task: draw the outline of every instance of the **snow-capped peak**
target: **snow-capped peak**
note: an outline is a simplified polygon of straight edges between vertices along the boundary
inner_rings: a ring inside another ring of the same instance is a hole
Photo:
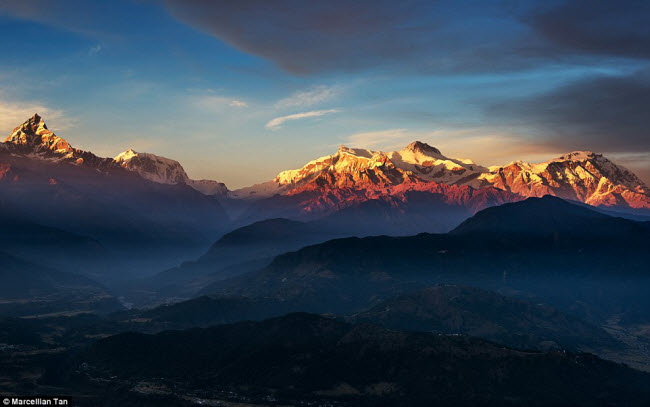
[[[427,180],[448,184],[462,183],[469,179],[475,178],[480,174],[488,171],[487,168],[477,165],[472,160],[466,159],[455,159],[444,156],[438,149],[420,141],[414,141],[398,152],[392,152],[388,154],[389,158],[393,161],[398,168],[414,172],[418,176]]]
[[[119,154],[115,157],[114,158],[115,161],[120,163],[123,162],[129,161],[138,155],[138,153],[132,149],[129,149]]]
[[[228,191],[225,184],[211,180],[191,180],[182,166],[178,161],[148,153],[139,153],[132,149],[128,149],[114,158],[115,162],[124,168],[130,171],[136,172],[141,176],[152,181],[165,184],[185,184],[206,195],[225,195]]]
[[[415,140],[399,152],[405,152],[409,151],[414,153],[418,152],[422,154],[442,156],[442,154],[439,149],[431,146],[426,143]]]
[[[138,173],[145,178],[158,183],[171,184],[185,183],[189,178],[180,163],[174,160],[148,153],[139,153],[131,149],[129,149],[117,156],[113,159],[124,168]]]
[[[395,184],[410,180],[419,180],[419,182],[434,181],[440,183],[451,184],[476,177],[488,169],[475,164],[470,160],[461,160],[448,158],[442,155],[438,149],[420,141],[415,141],[401,150],[387,153],[360,148],[351,148],[341,144],[334,154],[318,158],[309,162],[299,169],[284,171],[278,174],[273,181],[236,191],[232,195],[236,197],[249,197],[260,198],[290,191],[322,176],[329,180],[321,182],[332,182],[342,184],[351,182],[357,184],[366,183]]]

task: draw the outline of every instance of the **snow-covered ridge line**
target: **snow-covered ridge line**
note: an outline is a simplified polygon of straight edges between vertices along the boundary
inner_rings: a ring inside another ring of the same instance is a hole
[[[504,166],[484,167],[471,160],[447,157],[438,149],[418,140],[398,151],[385,152],[342,146],[334,153],[311,161],[299,169],[282,171],[271,181],[230,192],[223,183],[210,180],[191,180],[178,161],[148,153],[139,153],[130,149],[113,158],[103,158],[73,147],[49,130],[40,116],[35,115],[15,129],[2,146],[2,150],[32,158],[66,162],[104,170],[119,168],[134,172],[151,181],[167,184],[185,184],[207,195],[228,196],[232,198],[256,199],[282,195],[297,195],[308,192],[312,197],[324,197],[323,193],[338,190],[357,191],[375,191],[370,195],[387,194],[397,185],[430,183],[474,189],[493,188],[503,190],[523,198],[551,195],[599,206],[619,206],[650,209],[650,193],[642,181],[632,172],[601,155],[588,151],[575,151],[541,163],[528,163],[517,161]],[[337,197],[330,203],[335,206]]]
[[[36,114],[21,125],[15,128],[2,145],[0,149],[31,158],[52,161],[68,162],[77,165],[89,166],[102,170],[119,167],[136,173],[144,178],[154,182],[166,184],[178,184],[183,183],[206,195],[225,195],[228,191],[225,184],[210,180],[193,180],[188,177],[184,169],[178,161],[148,153],[139,153],[131,149],[125,151],[114,158],[106,158],[98,157],[90,152],[74,148],[65,140],[57,136],[49,130],[40,115]]]
[[[587,151],[576,151],[539,163],[528,163],[517,161],[504,166],[483,167],[468,159],[459,159],[447,157],[438,149],[417,140],[399,151],[386,152],[340,146],[336,153],[310,161],[301,168],[281,172],[274,180],[232,192],[231,196],[236,198],[253,199],[268,197],[278,194],[295,194],[309,190],[313,192],[325,188],[342,188],[365,189],[404,183],[430,182],[449,185],[466,186],[476,189],[493,187],[515,193],[522,197],[552,195],[567,199],[576,200],[598,206],[628,206],[634,208],[650,208],[650,196],[648,189],[640,179],[629,170],[612,162],[602,155]]]

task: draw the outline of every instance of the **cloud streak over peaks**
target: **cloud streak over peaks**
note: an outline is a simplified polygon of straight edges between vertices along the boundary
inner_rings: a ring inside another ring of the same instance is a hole
[[[408,129],[400,128],[392,129],[357,133],[350,135],[345,139],[344,143],[353,147],[374,148],[383,148],[387,146],[395,146],[400,144],[398,143],[407,143],[410,137],[415,137],[406,131]]]
[[[321,85],[322,86],[315,86],[305,91],[299,91],[294,93],[288,97],[278,101],[275,105],[276,108],[303,107],[315,105],[331,99],[339,93],[338,89],[334,87],[329,87]]]
[[[265,125],[266,128],[271,129],[276,129],[282,126],[285,122],[307,118],[318,117],[328,114],[335,113],[339,111],[338,109],[328,109],[326,110],[318,110],[299,113],[278,117],[271,120]]]

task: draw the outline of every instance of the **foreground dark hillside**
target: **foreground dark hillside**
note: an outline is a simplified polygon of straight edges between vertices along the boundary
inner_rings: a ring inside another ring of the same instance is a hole
[[[126,385],[165,392],[207,399],[249,400],[254,403],[271,404],[292,403],[297,400],[323,405],[333,402],[343,405],[426,405],[462,406],[467,405],[575,406],[616,405],[640,406],[650,404],[650,376],[587,354],[572,354],[563,352],[541,353],[511,350],[482,340],[465,337],[389,331],[373,325],[352,325],[310,314],[291,314],[284,317],[258,322],[247,322],[210,328],[166,332],[155,335],[128,333],[100,340],[89,349],[75,356],[64,365],[52,366],[40,384],[99,394],[107,389]]]
[[[437,285],[392,298],[364,312],[342,316],[350,322],[367,322],[398,330],[430,332],[445,334],[464,334],[482,338],[514,348],[543,350],[558,349],[587,351],[599,353],[600,350],[621,351],[625,347],[602,329],[544,304],[538,304],[471,287],[444,285]],[[72,347],[89,343],[95,338],[128,331],[148,333],[157,333],[165,330],[203,327],[249,320],[261,320],[300,311],[301,304],[267,299],[254,299],[242,297],[203,297],[148,309],[121,311],[105,315],[89,314],[39,316],[35,318],[0,318],[0,343],[35,345],[40,348]],[[25,343],[20,340],[24,337],[34,338]]]

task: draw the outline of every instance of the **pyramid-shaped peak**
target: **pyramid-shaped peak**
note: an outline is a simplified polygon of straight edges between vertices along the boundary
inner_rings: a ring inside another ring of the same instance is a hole
[[[40,143],[41,141],[40,137],[45,136],[54,135],[47,127],[42,117],[36,113],[19,126],[15,128],[5,141],[6,142],[22,144],[30,144],[33,142]]]
[[[31,133],[35,133],[41,129],[47,130],[48,129],[42,117],[36,112],[33,116],[28,119],[20,126],[17,128],[27,132]]]
[[[419,141],[415,141],[411,143],[404,149],[414,152],[418,152],[432,154],[436,154],[441,155],[441,151],[436,148],[431,146],[426,143]]]
[[[37,113],[35,113],[32,117],[27,120],[27,122],[39,123],[44,122],[41,116]]]

